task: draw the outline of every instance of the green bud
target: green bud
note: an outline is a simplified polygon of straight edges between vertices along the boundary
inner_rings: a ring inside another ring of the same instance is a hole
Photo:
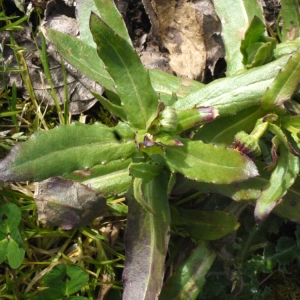
[[[198,106],[200,107],[195,107],[191,109],[177,111],[178,119],[178,124],[177,128],[176,133],[180,133],[186,130],[205,123],[213,121],[218,115],[218,110],[213,107],[212,107]]]
[[[161,127],[161,131],[167,131],[165,132],[175,131],[177,127],[178,121],[178,117],[175,109],[171,107],[166,107],[161,113],[159,121]]]
[[[260,156],[261,154],[261,150],[258,143],[258,139],[254,136],[250,135],[243,131],[240,132],[235,135],[234,143],[235,149],[236,150],[244,154],[254,158]]]

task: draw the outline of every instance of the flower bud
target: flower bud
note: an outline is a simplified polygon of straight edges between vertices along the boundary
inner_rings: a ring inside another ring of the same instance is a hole
[[[234,145],[235,149],[236,150],[244,154],[254,158],[260,156],[261,154],[261,150],[258,143],[258,139],[254,136],[250,135],[243,131],[241,131],[235,135],[234,141]]]
[[[178,121],[178,117],[175,109],[171,107],[166,107],[161,113],[159,121],[161,127],[161,131],[167,131],[165,132],[175,131],[177,127]]]

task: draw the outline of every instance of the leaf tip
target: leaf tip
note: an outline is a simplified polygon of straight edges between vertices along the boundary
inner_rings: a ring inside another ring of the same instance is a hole
[[[258,223],[260,223],[267,219],[267,218],[271,213],[276,206],[282,201],[282,197],[278,200],[271,203],[266,203],[263,198],[259,198],[256,203],[255,209],[254,212],[255,221]]]

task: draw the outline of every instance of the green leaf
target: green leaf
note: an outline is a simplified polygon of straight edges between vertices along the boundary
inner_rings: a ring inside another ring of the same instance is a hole
[[[128,120],[127,119],[126,115],[122,107],[114,104],[110,101],[97,93],[91,90],[91,93],[103,106],[105,108],[109,111],[114,115],[120,118],[124,121]]]
[[[25,252],[25,248],[24,243],[20,234],[17,227],[19,225],[21,218],[21,213],[18,207],[14,204],[10,203],[5,204],[0,206],[0,263],[2,263],[7,255],[9,266],[14,269],[18,268],[22,263],[24,258]]]
[[[241,74],[213,81],[213,82],[207,85],[197,92],[191,94],[185,98],[180,99],[172,106],[179,110],[188,109],[197,106],[211,106],[217,109],[221,118],[221,116],[234,115],[239,111],[250,107],[259,105],[260,101],[266,90],[280,70],[287,62],[289,58],[287,55],[277,60],[260,67],[255,68],[248,70]]]
[[[254,16],[249,25],[245,33],[245,37],[244,38],[241,42],[241,51],[244,56],[243,60],[244,64],[247,64],[248,59],[247,58],[247,54],[246,50],[250,45],[259,41],[261,36],[265,33],[265,25],[263,21],[258,17]]]
[[[0,232],[0,263],[2,263],[4,261],[7,254],[7,252],[8,242],[9,242],[7,238],[7,234],[6,234],[2,232]]]
[[[69,126],[60,126],[47,132],[36,132],[27,142],[16,144],[12,150],[5,159],[0,162],[0,180],[11,181],[34,180],[42,180],[51,177],[67,174],[73,171],[92,167],[98,164],[104,164],[117,159],[125,159],[129,157],[136,151],[134,141],[134,133],[123,123],[119,123],[116,127],[110,128],[101,124],[87,125],[79,123],[75,123]]]
[[[296,245],[295,240],[289,237],[283,236],[278,240],[276,247],[276,261],[278,262],[279,266],[279,271],[282,272],[286,272],[286,266],[299,256],[299,249]]]
[[[299,4],[297,0],[282,0],[281,3],[281,9],[280,14],[281,16],[283,21],[281,34],[283,42],[288,41],[294,40],[294,39],[299,37],[300,35],[300,23]]]
[[[145,182],[142,187],[144,197],[149,205],[155,213],[155,215],[147,211],[133,198],[132,191],[128,194],[127,199],[129,208],[125,238],[126,260],[123,274],[124,288],[123,299],[128,300],[137,299],[141,300],[145,299],[157,299],[163,282],[165,257],[167,252],[169,236],[170,214],[167,193],[168,181],[165,175],[163,173],[149,181]]]
[[[242,62],[243,57],[240,49],[241,42],[248,27],[254,15],[263,20],[262,6],[258,1],[254,0],[229,0],[225,1],[221,0],[214,0],[213,3],[217,13],[222,23],[222,35],[225,46],[226,54],[227,70],[226,72],[227,76],[233,75],[238,71],[244,69]]]
[[[72,65],[89,78],[94,81],[97,82],[105,88],[114,91],[114,82],[113,80],[106,70],[104,64],[100,59],[95,48],[73,36],[48,28],[42,26],[41,30],[46,38],[50,40],[55,46],[57,51]]]
[[[173,101],[172,95],[174,92],[179,99],[185,97],[191,93],[195,92],[199,90],[205,86],[205,85],[197,81],[188,79],[181,78],[171,75],[160,70],[149,70],[152,85],[157,93],[160,95],[160,99],[167,105],[173,105],[172,99]],[[166,97],[167,94],[170,97]]]
[[[274,124],[270,123],[268,126],[268,129],[275,135],[277,140],[283,143],[283,144],[289,152],[290,151],[298,156],[296,151],[292,146],[288,139],[287,135],[284,133],[280,127]]]
[[[116,7],[113,1],[107,0],[96,1],[92,0],[80,0],[76,2],[77,16],[78,23],[80,32],[80,36],[81,40],[94,47],[96,47],[89,27],[89,19],[92,11],[97,14],[116,32],[130,43],[131,41],[129,36],[125,25],[120,13]]]
[[[132,159],[130,159],[123,161],[122,160],[112,161],[103,165],[98,165],[90,169],[84,170],[76,171],[64,177],[64,178],[73,180],[84,184],[91,187],[102,195],[105,196],[122,194],[126,192],[132,180],[133,179],[129,176],[128,167]]]
[[[64,298],[64,294],[59,290],[54,289],[56,288],[50,288],[43,291],[37,296],[33,299],[36,300],[45,300],[49,299],[54,300],[60,300]],[[69,300],[69,298],[67,299]]]
[[[129,174],[134,177],[136,178],[140,178],[147,181],[147,180],[151,180],[160,173],[160,172],[162,168],[161,166],[147,163],[132,163],[129,167]]]
[[[54,287],[58,285],[63,287],[65,292],[64,293],[68,296],[80,290],[82,286],[88,282],[89,277],[87,273],[82,270],[79,266],[73,265],[65,265],[61,264],[56,266],[48,273],[43,277],[45,284],[49,286],[49,287],[53,286]]]
[[[8,111],[10,112],[6,112],[0,113],[0,118],[4,117],[13,116],[18,114],[22,112],[23,111]]]
[[[94,0],[78,0],[76,3],[76,7],[77,19],[80,35],[80,39],[88,45],[93,47],[97,47],[96,46],[93,40],[92,35],[90,31],[89,24],[89,18],[91,14],[92,10],[93,11],[97,12],[97,8],[96,8]]]
[[[218,111],[212,107],[206,107],[200,106],[202,107],[197,107],[190,109],[177,111],[178,122],[176,130],[175,134],[176,133],[180,133],[186,130],[200,125],[205,123],[212,122],[218,115]]]
[[[276,46],[276,41],[274,38],[270,38],[265,36],[266,29],[265,25],[261,19],[256,16],[254,16],[245,34],[245,38],[241,43],[241,51],[243,55],[243,63],[246,68],[250,68],[258,66],[265,64],[269,62],[273,59],[273,51]]]
[[[121,37],[126,40],[129,44],[132,44],[130,37],[128,33],[127,28],[121,14],[120,13],[115,4],[114,1],[109,0],[105,0],[97,1],[99,0],[94,0],[95,6],[96,6],[100,16],[103,21],[111,28]],[[86,19],[89,20],[89,17]]]
[[[274,56],[276,59],[282,56],[291,54],[299,49],[300,45],[300,38],[298,38],[292,41],[288,41],[281,43],[279,43],[274,51]]]
[[[260,176],[258,176],[242,182],[237,182],[233,184],[218,184],[202,183],[198,183],[193,187],[198,190],[206,193],[209,192],[215,192],[226,196],[231,198],[236,201],[255,201],[260,197],[262,188],[268,184],[270,176],[270,172],[264,170],[265,164],[257,162],[257,166],[259,171]]]
[[[211,144],[205,144],[199,141],[180,140],[185,145],[182,147],[168,147],[167,145],[165,152],[166,162],[172,171],[179,172],[191,179],[201,182],[216,183],[214,184],[229,183],[245,180],[258,175],[257,169],[254,163],[247,157],[234,150],[226,148],[219,148]]]
[[[219,146],[231,146],[234,140],[234,136],[241,131],[250,132],[253,128],[257,120],[265,115],[266,112],[255,106],[246,109],[239,112],[235,115],[222,118],[217,118],[214,122],[208,123],[201,127],[197,132],[193,138],[195,140],[201,140],[206,143],[211,143],[215,144]]]
[[[281,122],[282,127],[283,127],[290,132],[291,132],[291,134],[296,143],[299,145],[300,141],[300,116],[298,115],[296,116],[286,116],[282,117]]]
[[[277,164],[272,174],[269,182],[267,186],[265,186],[260,196],[257,200],[255,210],[255,217],[257,221],[261,221],[265,219],[270,213],[276,205],[281,198],[286,194],[287,190],[291,187],[295,180],[298,174],[299,170],[299,158],[295,156],[288,151],[283,144],[279,144],[280,155]]]
[[[9,235],[9,238],[7,248],[7,254],[8,262],[11,268],[15,269],[19,267],[22,263],[25,255],[25,246],[21,236],[17,228],[13,228]]]
[[[207,248],[206,244],[203,242],[199,242],[199,244],[186,261],[176,268],[175,272],[171,276],[164,285],[161,293],[159,297],[160,300],[170,299],[183,300],[187,299],[192,300],[196,299],[201,292],[205,281],[205,277],[207,273],[210,269],[213,263],[216,256],[214,252]]]
[[[130,44],[119,36],[107,25],[99,18],[92,13],[90,21],[90,25],[94,40],[97,45],[97,51],[99,56],[103,61],[109,73],[115,82],[115,88],[122,102],[121,104],[127,117],[128,122],[136,129],[146,129],[151,117],[155,117],[158,107],[158,97],[151,84],[149,74],[143,66],[138,55]]]
[[[289,100],[292,95],[295,91],[299,84],[300,72],[300,49],[291,56],[287,63],[281,71],[277,75],[272,83],[263,96],[261,100],[261,107],[266,110],[271,110],[278,109],[285,101]]]
[[[6,203],[8,204],[1,205],[0,208],[0,232],[6,233],[6,234],[10,232],[13,228],[16,228],[19,224],[21,220],[21,214],[20,210],[15,204],[11,203]]]
[[[38,296],[34,298],[35,300],[50,299],[62,299],[71,295],[75,293],[81,289],[88,282],[89,278],[88,274],[83,271],[79,266],[73,265],[67,265],[61,264],[55,266],[50,272],[44,275],[43,279],[45,283],[49,288],[41,292]],[[46,298],[50,296],[52,298]],[[60,297],[62,298],[55,298]]]
[[[293,222],[299,223],[300,221],[300,179],[297,177],[294,184],[288,189],[286,194],[280,202],[276,206],[273,210],[272,212],[283,218],[287,219]]]
[[[225,212],[216,210],[212,211],[201,211],[184,209],[176,207],[171,207],[171,214],[172,226],[177,227],[176,232],[179,233],[182,231],[184,235],[187,235],[192,238],[198,240],[215,240],[220,238],[239,228],[239,224],[235,216]]]
[[[115,91],[114,86],[114,81],[105,69],[104,65],[97,53],[96,47],[90,45],[86,42],[80,40],[73,36],[45,27],[40,27],[45,37],[55,46],[57,50],[69,63],[75,67],[82,73],[92,80],[97,82],[103,86],[107,90]],[[160,97],[167,105],[172,98],[172,93],[176,93],[177,96],[181,98],[186,96],[192,92],[195,92],[204,86],[204,84],[191,80],[179,78],[158,70],[149,70],[151,81],[154,88],[160,95]]]
[[[196,183],[192,182],[193,186],[187,189],[194,188],[204,193],[210,192],[214,192],[231,198],[236,201],[256,201],[260,197],[263,188],[269,184],[271,172],[264,170],[265,165],[257,163],[260,175],[256,177],[243,182],[237,182],[233,185],[223,184],[218,184]],[[272,212],[283,218],[287,219],[293,222],[300,223],[300,179],[297,178],[294,184],[289,188],[281,201],[275,207]],[[187,183],[184,183],[184,186],[187,186]]]
[[[155,215],[155,213],[152,208],[151,205],[148,204],[149,200],[145,198],[144,192],[145,186],[147,183],[148,182],[140,178],[134,178],[133,183],[133,195],[135,200],[146,210],[153,215]]]
[[[159,132],[155,137],[155,142],[159,144],[158,145],[175,146],[182,146],[182,143],[177,139],[172,136],[168,133],[164,132]]]
[[[247,68],[251,68],[260,66],[265,64],[269,62],[273,59],[273,51],[275,47],[275,39],[274,42],[269,41],[269,42],[264,43],[260,42],[253,44],[247,48],[248,60],[246,67]]]
[[[167,106],[162,102],[159,102],[158,109],[156,115],[147,129],[148,133],[152,135],[155,135],[160,132],[173,132],[176,130],[178,123],[178,119],[176,110],[174,108]],[[153,140],[153,138],[150,139]]]

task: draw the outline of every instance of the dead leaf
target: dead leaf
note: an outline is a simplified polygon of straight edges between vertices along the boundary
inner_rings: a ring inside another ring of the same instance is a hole
[[[206,59],[205,46],[203,36],[202,24],[198,22],[197,15],[198,11],[193,6],[193,2],[189,2],[186,0],[179,1],[171,0],[152,0],[152,6],[156,14],[159,28],[161,45],[169,51],[170,55],[170,65],[173,70],[178,76],[190,78],[191,79],[202,78],[204,72]],[[154,22],[152,20],[152,27]]]
[[[140,58],[144,66],[148,69],[158,69],[168,73],[172,74],[172,69],[170,68],[168,56],[161,53],[162,52],[157,51],[153,51],[153,49],[148,47],[147,46],[147,50],[142,51],[140,54]]]
[[[43,221],[47,224],[61,227],[66,230],[70,230],[74,228],[78,228],[86,225],[93,221],[96,217],[100,216],[102,211],[106,210],[106,199],[100,195],[92,188],[80,183],[56,177],[51,178],[36,184],[34,196],[36,202],[38,213],[38,219]]]
[[[102,300],[107,299],[106,297],[108,293],[111,289],[113,286],[113,284],[107,284],[104,282],[110,282],[115,280],[116,279],[112,276],[104,273],[99,280],[103,283],[100,285],[100,289],[97,298],[97,300]]]
[[[206,53],[206,67],[210,70],[212,75],[214,76],[214,72],[216,64],[220,58],[224,58],[225,54],[225,48],[221,36],[222,25],[218,17],[212,4],[209,0],[199,1],[194,4],[194,8],[202,15],[203,21],[203,30],[204,38]]]
[[[219,58],[224,57],[224,48],[220,36],[221,25],[219,20],[210,1],[208,0],[193,1],[183,0],[178,1],[174,0],[142,0],[152,25],[151,34],[159,41],[161,49],[166,48],[170,54],[169,57],[169,63],[171,68],[178,76],[203,81],[206,67],[210,69],[213,75],[215,65]]]

